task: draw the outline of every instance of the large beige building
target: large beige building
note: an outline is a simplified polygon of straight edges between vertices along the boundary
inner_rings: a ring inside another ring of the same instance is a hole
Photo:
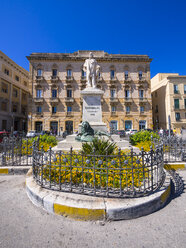
[[[78,126],[82,120],[82,101],[80,91],[85,88],[86,82],[86,76],[83,67],[84,61],[88,58],[90,51],[79,51],[72,53],[33,53],[27,57],[30,63],[30,81],[29,85],[31,96],[30,100],[29,121],[28,126],[30,130],[51,130],[56,133],[66,130],[70,133],[78,130]],[[152,106],[151,97],[150,74],[150,65],[151,59],[146,55],[131,55],[109,54],[103,51],[92,51],[94,56],[101,68],[100,74],[97,80],[99,86],[104,92],[102,103],[103,121],[107,124],[108,130],[113,129],[127,129],[132,128],[138,130],[144,128],[152,128]]]
[[[171,128],[174,129],[179,133],[182,128],[186,128],[186,76],[181,76],[177,73],[159,73],[151,79],[152,96],[153,110],[153,123],[155,128],[158,129],[160,128],[167,129],[169,128],[169,123],[168,119],[170,118]]]
[[[18,65],[2,52],[0,50],[0,130],[12,131],[10,130],[27,131],[27,118],[28,110],[29,80],[29,72],[24,69]]]

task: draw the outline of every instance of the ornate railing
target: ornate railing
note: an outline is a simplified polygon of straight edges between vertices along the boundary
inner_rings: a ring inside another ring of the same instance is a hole
[[[27,139],[11,137],[7,138],[4,138],[2,142],[0,144],[0,166],[25,166],[32,165],[32,158],[33,148],[31,140]]]
[[[34,144],[33,153],[33,176],[38,184],[42,187],[54,190],[77,193],[88,195],[108,197],[137,197],[147,195],[155,191],[162,186],[165,178],[165,175],[163,167],[163,148],[160,146],[149,152],[144,152],[143,150],[138,154],[134,153],[132,148],[126,155],[123,151],[119,150],[117,154],[109,155],[98,155],[94,152],[93,154],[76,153],[72,149],[67,153],[60,151],[52,151],[51,147],[46,153],[43,149],[39,150]]]

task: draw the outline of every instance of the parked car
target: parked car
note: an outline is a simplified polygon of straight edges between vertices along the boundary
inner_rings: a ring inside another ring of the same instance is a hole
[[[50,131],[48,131],[42,130],[41,132],[37,132],[36,135],[38,136],[48,134],[46,135],[50,135]]]
[[[4,137],[9,137],[10,133],[6,131],[0,131],[0,144],[2,142]]]
[[[37,136],[37,134],[35,130],[32,130],[28,132],[26,136],[28,138],[33,138]]]
[[[120,135],[120,137],[125,137],[125,131],[123,130],[116,130],[112,133],[115,134]]]
[[[125,131],[127,135],[132,135],[138,132],[137,130],[133,129],[128,129]]]

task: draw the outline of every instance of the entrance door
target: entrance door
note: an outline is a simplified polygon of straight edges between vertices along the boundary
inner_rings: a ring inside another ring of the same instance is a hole
[[[65,124],[65,128],[67,132],[67,134],[72,134],[73,132],[73,121],[66,121]]]
[[[5,131],[3,130],[7,131],[7,120],[2,120],[2,130]]]
[[[39,122],[35,122],[35,128],[36,132],[41,132],[42,130],[42,122],[38,121]]]
[[[118,127],[117,122],[118,121],[113,121],[115,120],[111,121],[110,122],[110,131],[111,133],[115,131],[116,129],[117,131],[117,125]]]
[[[58,133],[58,122],[54,121],[50,123],[50,129],[52,133],[52,134],[57,135]]]

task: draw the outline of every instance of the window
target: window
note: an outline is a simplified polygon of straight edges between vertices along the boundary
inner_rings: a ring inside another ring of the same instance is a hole
[[[178,90],[178,85],[174,84],[174,94],[178,94],[179,93]]]
[[[129,113],[130,113],[130,106],[126,106],[126,112]]]
[[[27,82],[25,81],[24,80],[24,85],[27,86]]]
[[[144,91],[145,90],[141,89],[139,91],[139,98],[142,99],[144,98]]]
[[[40,77],[42,76],[42,69],[37,69],[37,76]]]
[[[177,121],[181,120],[180,119],[180,113],[176,112],[178,113],[175,113],[176,122]]]
[[[116,106],[112,106],[111,111],[115,113],[116,111]]]
[[[12,112],[16,113],[17,111],[17,105],[13,104],[12,108]]]
[[[56,98],[57,96],[57,90],[56,89],[52,89],[52,98]]]
[[[116,89],[111,89],[110,94],[111,94],[111,98],[115,98],[116,96]]]
[[[55,77],[57,76],[57,69],[53,69],[52,72],[52,76]]]
[[[71,106],[67,106],[67,112],[69,112],[67,113],[72,112],[72,107]]]
[[[37,89],[36,92],[36,98],[42,98],[42,89]]]
[[[67,89],[67,97],[70,98],[72,97],[72,90],[71,89]]]
[[[158,105],[156,105],[155,109],[155,113],[158,113]]]
[[[186,110],[186,99],[184,99],[184,107]]]
[[[125,121],[125,130],[132,129],[132,121],[128,120],[129,121]]]
[[[130,91],[129,90],[125,90],[125,98],[130,98]]]
[[[55,114],[57,111],[57,107],[56,106],[52,106],[52,114]]]
[[[144,106],[140,106],[140,113],[144,113]]]
[[[24,93],[22,93],[22,100],[26,100],[26,94]]]
[[[186,118],[186,111],[185,113],[185,120]]]
[[[179,99],[174,99],[174,107],[175,109],[179,109]]]
[[[184,85],[184,94],[186,94],[186,85]]]
[[[36,122],[35,123],[35,128],[36,132],[41,132],[42,130],[42,122],[38,121]]]
[[[126,71],[124,72],[125,80],[129,79],[128,78],[128,71]]]
[[[158,95],[156,90],[155,93],[155,97],[159,96]]]
[[[17,89],[13,89],[13,97],[17,98],[18,94],[18,90]]]
[[[19,78],[16,74],[15,79],[17,81],[19,81]]]
[[[110,132],[114,132],[112,131],[117,130],[118,126],[118,122],[114,120],[112,121],[110,121]]]
[[[82,78],[85,78],[86,77],[86,73],[83,69],[82,71]]]
[[[145,129],[146,127],[146,121],[144,120],[140,120],[139,123],[139,130]]]
[[[2,83],[2,87],[1,91],[6,94],[8,93],[8,85],[4,83]]]
[[[69,79],[72,75],[72,70],[71,69],[67,69],[67,77],[69,77]]]
[[[40,114],[42,111],[42,107],[41,106],[37,106],[36,108],[36,112]]]
[[[5,68],[4,73],[9,76],[9,71],[10,70],[6,69]]]
[[[116,71],[112,70],[110,72],[110,78],[113,79],[115,78],[115,72]]]
[[[139,80],[141,80],[143,75],[142,71],[140,71],[138,72]]]
[[[6,102],[2,102],[1,105],[1,110],[3,111],[7,111],[7,103]]]

